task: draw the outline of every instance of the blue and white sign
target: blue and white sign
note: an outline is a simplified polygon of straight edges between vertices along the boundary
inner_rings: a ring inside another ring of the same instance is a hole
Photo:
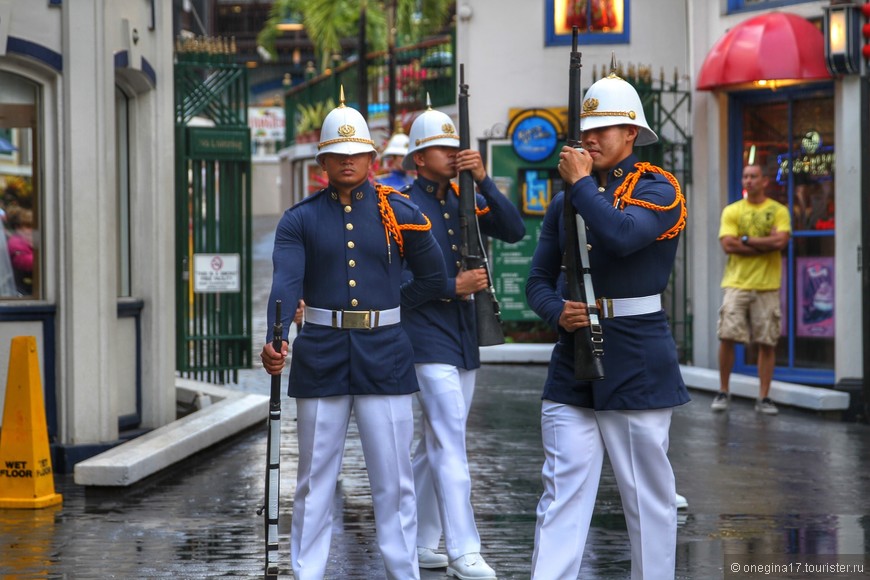
[[[523,160],[535,163],[545,160],[554,152],[557,144],[557,130],[551,121],[544,117],[533,115],[521,120],[516,126],[511,136],[512,144],[515,153]]]

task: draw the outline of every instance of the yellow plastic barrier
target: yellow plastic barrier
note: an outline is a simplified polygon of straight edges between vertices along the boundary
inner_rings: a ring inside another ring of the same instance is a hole
[[[55,493],[54,482],[44,405],[43,393],[38,363],[36,340],[34,336],[19,336],[12,339],[2,427],[0,425],[0,508],[41,508],[62,503],[62,495]]]

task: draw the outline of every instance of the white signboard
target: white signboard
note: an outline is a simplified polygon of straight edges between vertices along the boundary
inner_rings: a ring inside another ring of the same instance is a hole
[[[279,107],[248,107],[248,124],[252,133],[252,137],[256,140],[272,140],[283,141],[285,137],[285,120],[284,109]]]
[[[194,254],[194,293],[232,293],[241,291],[240,260],[239,254]]]

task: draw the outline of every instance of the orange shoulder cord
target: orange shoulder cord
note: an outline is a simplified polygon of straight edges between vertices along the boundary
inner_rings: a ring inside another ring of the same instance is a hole
[[[670,173],[658,167],[646,162],[635,163],[636,172],[630,173],[614,193],[614,207],[623,210],[627,204],[635,205],[655,211],[668,211],[680,204],[680,217],[674,226],[657,238],[657,240],[671,239],[677,236],[686,226],[687,214],[686,203],[677,179]],[[661,206],[642,200],[632,198],[634,189],[642,174],[649,171],[661,174],[674,186],[676,193],[674,202],[667,206]]]
[[[396,194],[409,198],[409,196],[398,191],[391,187],[378,184],[375,186],[379,199],[378,205],[385,231],[385,235],[389,254],[390,240],[391,235],[396,242],[399,250],[400,256],[403,256],[403,239],[402,230],[409,230],[426,231],[431,228],[431,223],[426,215],[423,216],[426,221],[425,224],[399,224],[396,219],[394,212],[388,201],[389,194]]]
[[[490,211],[490,207],[486,207],[482,210],[477,207],[476,202],[476,195],[475,198],[475,213],[478,217],[486,214]],[[459,196],[459,188],[457,184],[451,181],[450,185],[457,197]]]

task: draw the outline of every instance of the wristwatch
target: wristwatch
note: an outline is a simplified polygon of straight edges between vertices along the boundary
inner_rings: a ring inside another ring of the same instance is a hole
[[[740,237],[741,242],[745,245],[748,245],[749,240],[749,236],[748,235],[744,235]]]

